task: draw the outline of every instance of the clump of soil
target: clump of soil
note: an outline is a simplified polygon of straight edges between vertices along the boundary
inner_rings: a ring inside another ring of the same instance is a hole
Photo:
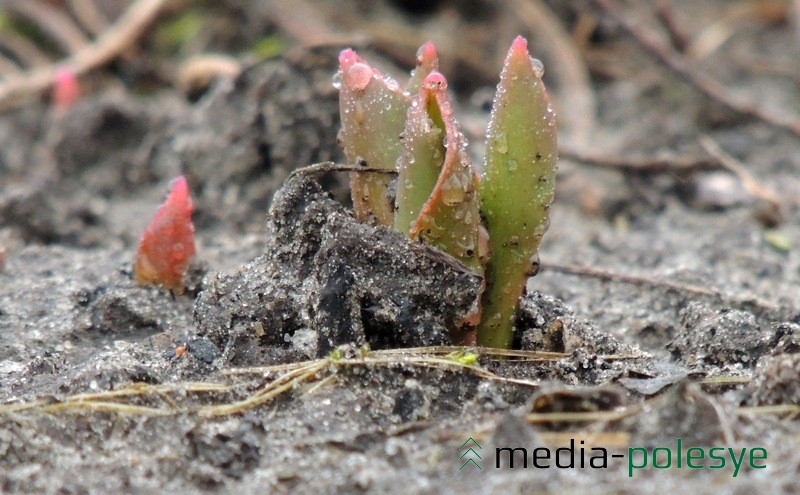
[[[293,346],[305,358],[325,356],[338,346],[345,344],[368,344],[374,349],[449,344],[448,330],[456,328],[476,306],[482,285],[480,277],[450,257],[428,246],[412,243],[398,232],[359,223],[311,178],[296,174],[276,195],[268,217],[268,239],[263,254],[234,275],[218,275],[206,280],[194,311],[200,334],[221,347],[236,338],[230,359],[238,365],[265,363],[264,356],[251,356],[261,348]]]

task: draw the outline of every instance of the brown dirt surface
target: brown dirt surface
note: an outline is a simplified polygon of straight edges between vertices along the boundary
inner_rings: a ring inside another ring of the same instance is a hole
[[[44,94],[0,113],[0,493],[114,493],[443,493],[799,493],[800,489],[800,135],[800,14],[796,2],[744,0],[621,2],[409,0],[177,2],[170,2],[151,27],[113,63],[81,75],[82,97],[68,109],[55,108]],[[297,167],[339,159],[337,93],[331,82],[339,51],[348,45],[398,79],[412,64],[417,45],[434,40],[476,163],[480,160],[488,111],[504,53],[516,33],[528,36],[558,110],[562,153],[550,226],[539,254],[541,266],[519,308],[514,352],[450,348],[449,330],[468,313],[482,281],[459,263],[433,248],[409,243],[397,232],[356,223],[350,212],[345,173],[291,174]],[[139,237],[177,175],[186,175],[192,193],[198,250],[182,296],[135,284],[131,267]],[[686,457],[689,448],[766,449],[765,469],[722,467],[628,469],[632,450],[661,448]],[[11,77],[5,60],[16,63],[8,33],[39,46],[44,57],[56,61],[66,55],[49,30],[15,11],[11,2],[0,10],[0,86]],[[533,449],[566,447],[574,445],[574,468],[534,467]],[[101,18],[114,19],[129,2],[92,0]],[[207,53],[228,55],[223,65],[195,66],[187,73],[185,61]],[[78,2],[35,2],[75,20]],[[480,469],[463,463],[469,437],[480,443]],[[607,468],[589,467],[593,447],[608,449]],[[512,469],[502,447],[518,448]],[[616,9],[638,31],[625,32]]]

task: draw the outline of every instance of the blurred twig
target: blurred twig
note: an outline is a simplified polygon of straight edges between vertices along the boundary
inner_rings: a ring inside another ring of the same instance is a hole
[[[323,14],[324,10],[318,6],[314,6],[303,0],[288,2],[281,0],[265,0],[269,6],[270,16],[280,27],[283,31],[307,47],[333,45],[361,44],[364,40],[356,35],[344,34],[331,28],[331,24]]]
[[[779,196],[772,190],[760,182],[750,173],[745,165],[727,153],[709,136],[702,136],[700,139],[700,144],[708,154],[718,160],[722,167],[735,175],[740,181],[747,192],[762,202],[780,219],[782,208],[782,202]]]
[[[751,22],[755,19],[759,19],[764,22],[775,22],[785,19],[789,14],[789,7],[784,1],[756,1],[750,0],[731,5],[726,10],[723,17],[705,27],[694,37],[686,48],[686,55],[696,60],[708,57],[737,33],[737,28],[744,24]]]
[[[46,66],[33,69],[18,76],[11,76],[0,84],[0,109],[21,105],[31,97],[44,91],[52,85],[59,69],[65,69],[78,76],[110,61],[134,43],[148,25],[152,22],[167,0],[137,0],[105,31],[93,42],[85,46],[66,59]]]
[[[668,0],[661,0],[657,3],[656,10],[656,16],[659,21],[664,27],[668,34],[673,47],[679,51],[684,52],[690,41],[679,21],[676,15],[675,9],[671,5]]]
[[[84,48],[90,42],[85,35],[69,18],[64,12],[38,0],[6,0],[6,9],[33,22],[62,46],[70,53],[74,53]]]
[[[29,67],[47,65],[51,60],[32,42],[23,36],[11,30],[6,30],[6,32],[0,33],[0,46],[12,57],[18,62],[25,62]],[[18,69],[22,67],[16,64]]]
[[[73,12],[78,20],[85,29],[96,36],[100,35],[109,26],[109,22],[99,10],[93,0],[68,0]]]
[[[565,159],[602,168],[616,169],[625,171],[650,173],[706,170],[713,170],[723,168],[719,161],[711,157],[705,156],[672,155],[668,156],[644,157],[634,157],[600,153],[565,145],[559,145],[559,157]]]
[[[563,110],[567,118],[569,141],[580,143],[587,142],[594,127],[595,119],[595,98],[590,83],[587,66],[577,46],[557,16],[539,0],[513,0],[513,8],[520,18],[538,38],[548,40],[553,57],[550,61],[554,71],[558,76],[560,100],[564,106]]]
[[[703,297],[718,301],[736,308],[755,310],[772,318],[779,319],[785,318],[790,311],[773,303],[754,297],[741,298],[728,296],[716,289],[655,279],[649,277],[628,275],[592,267],[568,264],[550,263],[541,263],[540,270],[550,271],[582,277],[596,278],[602,281],[622,283],[640,287],[648,287],[663,290],[685,296]]]
[[[772,126],[786,130],[800,137],[800,120],[793,117],[777,114],[770,110],[752,102],[743,101],[728,91],[726,87],[707,75],[695,69],[684,56],[664,46],[655,34],[623,14],[623,10],[616,0],[590,0],[595,6],[615,19],[625,32],[634,39],[639,46],[652,56],[664,67],[695,89],[723,106],[730,111],[742,116],[759,120]]]
[[[707,156],[678,156],[634,157],[603,154],[563,145],[559,146],[559,154],[561,158],[597,167],[642,173],[683,172],[711,170],[725,170],[736,176],[744,188],[751,196],[764,203],[771,215],[779,224],[782,210],[782,202],[780,196],[757,179],[749,172],[746,166],[722,150],[716,142],[708,136],[702,136],[699,141]]]

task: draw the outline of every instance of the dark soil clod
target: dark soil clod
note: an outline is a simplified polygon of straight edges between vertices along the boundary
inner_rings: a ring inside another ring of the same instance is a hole
[[[481,284],[480,278],[459,263],[433,248],[410,242],[398,232],[358,223],[310,177],[297,176],[288,180],[276,196],[269,214],[268,228],[270,235],[264,254],[232,276],[216,275],[208,281],[195,306],[195,316],[201,333],[220,346],[225,346],[233,334],[254,333],[256,324],[265,330],[260,340],[265,344],[289,346],[297,330],[312,329],[316,335],[315,356],[325,356],[338,345],[368,343],[374,348],[441,345],[449,343],[448,332],[468,315],[478,296]]]

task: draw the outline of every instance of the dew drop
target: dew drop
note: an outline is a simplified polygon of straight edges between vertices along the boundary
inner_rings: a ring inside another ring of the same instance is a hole
[[[495,135],[494,140],[497,152],[504,154],[508,154],[508,145],[506,137],[504,133],[499,132]]]
[[[399,92],[400,90],[399,85],[395,79],[389,77],[385,77],[384,82],[386,86],[386,88],[393,92]]]
[[[349,67],[343,77],[343,79],[348,88],[354,91],[364,91],[371,80],[373,75],[373,69],[366,64],[358,62]]]
[[[437,91],[443,91],[447,89],[447,81],[441,73],[434,71],[429,74],[423,81],[422,86],[428,90]]]
[[[447,205],[451,206],[463,202],[466,195],[465,187],[456,175],[452,175],[442,186],[442,201]]]
[[[341,88],[342,80],[342,75],[341,71],[338,71],[333,77],[332,83],[334,88],[339,89]]]
[[[538,59],[531,57],[531,62],[532,68],[536,77],[540,79],[543,77],[544,73],[544,66],[542,62]]]

